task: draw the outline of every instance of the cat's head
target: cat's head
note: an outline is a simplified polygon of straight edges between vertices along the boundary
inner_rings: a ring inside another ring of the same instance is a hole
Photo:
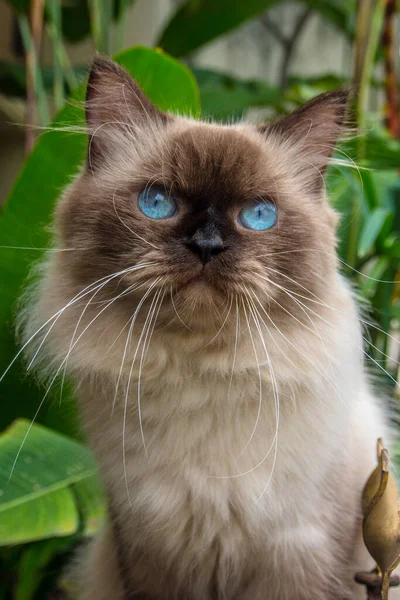
[[[90,136],[87,163],[81,174],[66,192],[58,208],[57,221],[60,244],[75,251],[61,255],[58,273],[62,272],[72,296],[87,286],[113,278],[98,291],[96,301],[121,295],[110,310],[124,311],[129,316],[148,290],[147,303],[157,294],[163,297],[160,318],[176,327],[181,326],[177,312],[184,322],[209,324],[230,303],[262,306],[284,318],[285,311],[295,312],[295,298],[322,297],[335,277],[335,215],[326,201],[323,176],[343,127],[346,114],[347,92],[341,91],[323,94],[286,117],[266,125],[220,125],[163,113],[150,102],[126,71],[108,59],[95,59],[90,73],[86,105],[86,117]]]

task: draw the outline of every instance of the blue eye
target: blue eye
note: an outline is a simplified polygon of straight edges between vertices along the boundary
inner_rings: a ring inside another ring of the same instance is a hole
[[[254,200],[246,205],[239,214],[238,220],[243,227],[254,230],[265,230],[270,228],[277,222],[277,210],[275,204],[269,200]]]
[[[149,188],[146,188],[139,193],[138,198],[138,206],[145,215],[153,219],[166,219],[174,216],[178,213],[176,201],[161,188],[153,187]]]

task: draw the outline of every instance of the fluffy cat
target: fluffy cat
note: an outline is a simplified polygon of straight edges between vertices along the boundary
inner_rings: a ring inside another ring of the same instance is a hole
[[[55,215],[55,243],[72,251],[52,254],[24,318],[27,339],[48,320],[39,354],[42,371],[56,373],[66,368],[75,383],[83,427],[97,459],[109,502],[109,523],[90,547],[81,570],[84,600],[329,600],[359,597],[353,583],[354,572],[370,567],[361,540],[360,494],[365,481],[374,466],[376,438],[384,433],[383,416],[372,394],[363,363],[361,327],[351,291],[338,272],[335,232],[337,218],[326,200],[323,175],[345,123],[347,94],[341,91],[323,94],[285,118],[263,126],[213,124],[163,113],[156,109],[124,70],[108,59],[96,58],[90,73],[85,107],[90,138],[87,163],[62,196]]]

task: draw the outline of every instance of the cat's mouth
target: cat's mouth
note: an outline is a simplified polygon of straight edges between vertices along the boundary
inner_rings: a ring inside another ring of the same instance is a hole
[[[183,281],[178,284],[176,288],[178,293],[182,293],[189,294],[193,297],[204,296],[225,296],[228,291],[229,283],[227,279],[220,273],[216,273],[214,269],[209,269],[206,265],[197,272],[191,274]]]

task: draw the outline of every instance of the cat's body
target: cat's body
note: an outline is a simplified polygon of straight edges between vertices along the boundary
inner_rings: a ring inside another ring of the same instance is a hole
[[[145,456],[137,411],[137,379],[133,378],[126,425],[125,455],[129,495],[126,487],[121,445],[124,397],[120,397],[112,420],[109,405],[114,390],[100,379],[95,387],[91,381],[82,391],[85,419],[92,444],[100,460],[121,535],[118,544],[123,544],[124,560],[120,568],[132,567],[126,578],[134,590],[135,583],[149,592],[149,598],[183,598],[200,600],[222,598],[240,600],[333,598],[342,597],[355,572],[367,566],[356,553],[361,549],[360,526],[360,491],[375,460],[375,440],[383,428],[367,389],[356,399],[350,385],[345,384],[339,389],[348,407],[338,401],[335,414],[325,408],[337,396],[324,379],[302,389],[280,387],[280,421],[276,460],[274,446],[267,457],[275,432],[274,398],[268,375],[264,380],[263,404],[255,435],[243,455],[239,456],[249,439],[257,419],[259,400],[257,373],[248,374],[237,359],[238,371],[230,390],[229,355],[226,370],[220,373],[212,352],[205,352],[203,369],[201,352],[190,353],[180,342],[181,351],[169,347],[171,361],[156,350],[165,348],[165,337],[153,337],[153,353],[149,350],[149,369],[143,371],[144,390],[141,398],[143,431],[149,458]],[[354,361],[354,350],[346,343],[347,367]],[[341,374],[344,382],[355,376],[351,367]],[[111,538],[106,543],[103,561],[115,545]],[[113,598],[113,583],[105,597]],[[243,384],[247,377],[253,380],[250,387]],[[223,408],[218,402],[222,397],[228,401]],[[108,584],[100,578],[101,590]]]
[[[75,250],[54,255],[47,268],[34,315],[28,317],[28,333],[66,305],[47,340],[55,364],[60,365],[69,351],[68,367],[76,381],[83,426],[97,458],[110,505],[110,522],[94,545],[83,569],[84,600],[331,600],[357,597],[352,582],[355,571],[369,568],[361,541],[361,488],[374,465],[376,438],[383,434],[383,420],[364,373],[360,325],[351,293],[338,273],[334,252],[334,216],[323,197],[318,172],[327,162],[343,118],[344,100],[340,93],[312,106],[306,118],[287,122],[291,135],[279,143],[280,130],[269,131],[268,145],[254,128],[208,125],[157,114],[141,94],[142,123],[126,136],[142,136],[142,148],[122,139],[127,131],[115,132],[102,159],[101,137],[91,159],[107,166],[84,172],[67,191],[58,210],[59,240]],[[133,189],[161,179],[174,185],[197,205],[192,215],[186,203],[168,222],[154,224],[129,209]],[[230,203],[235,194],[246,199],[266,193],[267,179],[280,213],[275,229],[253,233],[232,224]],[[116,94],[116,85],[121,82],[127,109],[140,93],[117,67],[99,62],[92,73],[91,89]],[[199,230],[218,227],[225,245],[207,261],[186,252]],[[117,127],[122,123],[100,113],[107,108],[94,102],[87,119],[93,130],[102,123]],[[296,150],[310,142],[302,168],[295,168],[296,154],[289,144],[294,126],[301,139],[291,141]],[[161,250],[165,227],[175,227],[168,237],[168,249]],[[168,145],[169,149],[158,162],[156,152]],[[122,140],[121,154],[114,155],[113,145],[118,144]],[[116,188],[122,203],[115,209]],[[100,123],[90,120],[96,110]],[[131,263],[140,268],[126,272]],[[118,272],[112,281],[105,277]],[[186,240],[184,251],[179,236]]]

